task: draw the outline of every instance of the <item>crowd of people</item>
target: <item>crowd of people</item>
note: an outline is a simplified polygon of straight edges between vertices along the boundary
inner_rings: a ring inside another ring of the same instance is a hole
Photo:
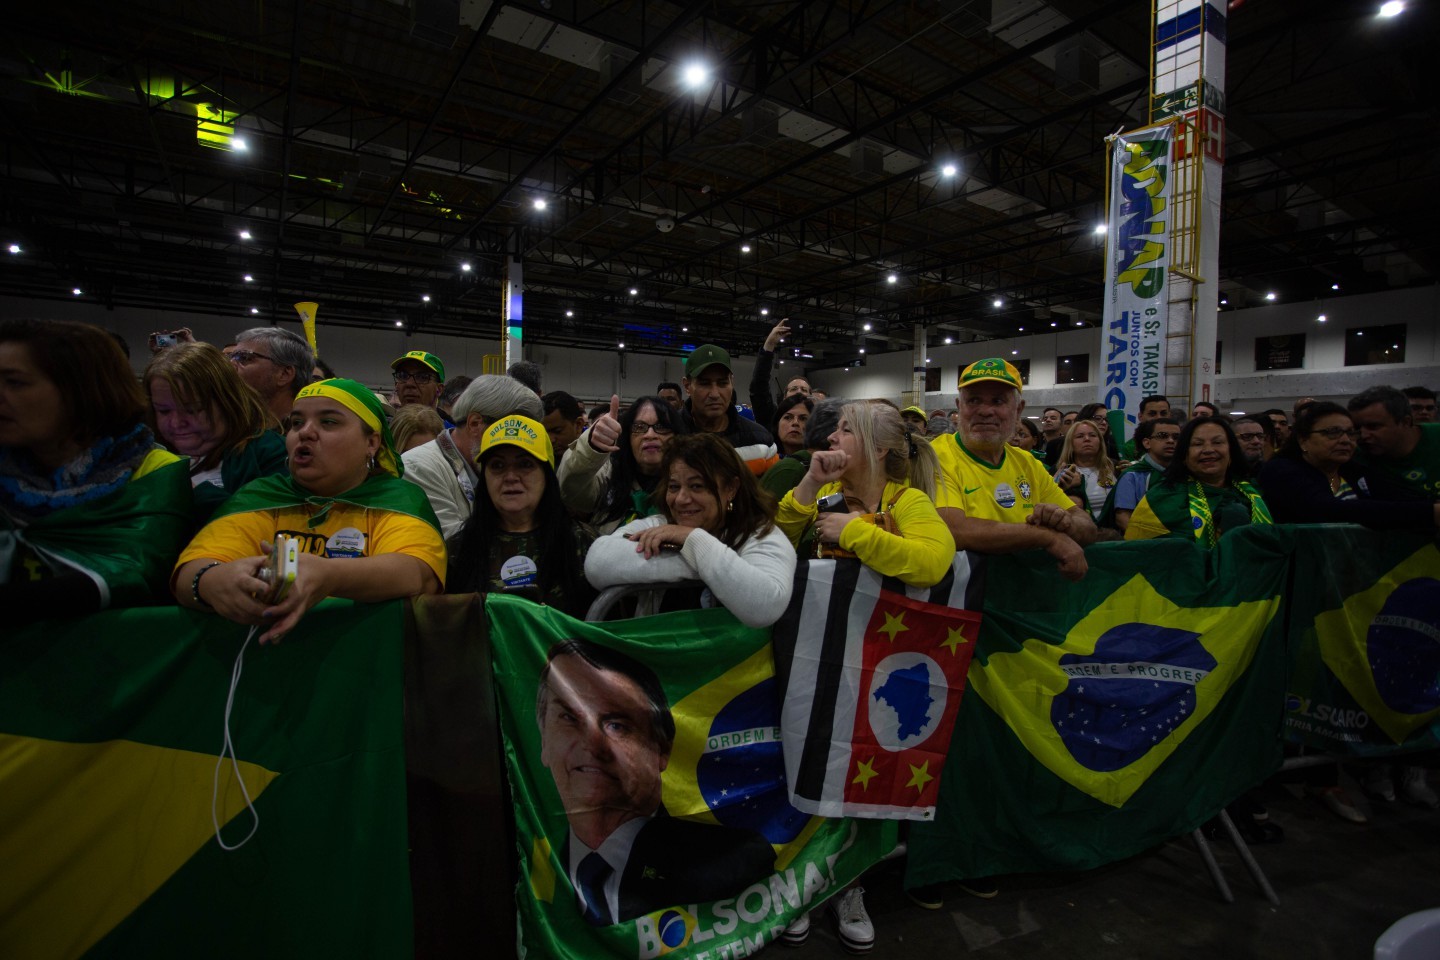
[[[375,601],[437,593],[511,593],[583,617],[600,591],[625,584],[664,592],[645,609],[724,607],[749,626],[768,627],[786,610],[799,557],[850,557],[914,587],[933,586],[945,576],[958,549],[994,554],[1041,548],[1069,580],[1087,575],[1086,548],[1097,541],[1174,537],[1212,548],[1230,530],[1251,524],[1350,522],[1381,529],[1440,529],[1440,430],[1433,391],[1374,386],[1342,403],[1310,400],[1233,419],[1204,401],[1179,417],[1163,395],[1143,399],[1131,438],[1118,442],[1103,404],[1026,416],[1021,373],[1003,358],[980,359],[961,370],[954,411],[901,408],[887,400],[827,398],[800,375],[772,393],[773,357],[790,328],[777,324],[756,361],[747,405],[737,403],[734,364],[722,346],[700,345],[684,360],[684,377],[624,404],[618,396],[589,409],[566,391],[541,392],[539,367],[520,363],[509,374],[448,378],[441,358],[417,349],[392,361],[393,390],[380,395],[357,381],[334,377],[302,338],[275,326],[242,331],[221,348],[182,335],[174,346],[158,346],[138,380],[112,335],[85,324],[11,320],[0,325],[0,592],[12,623],[166,601],[262,629],[261,643],[278,642],[326,596]],[[841,939],[857,951],[874,942],[858,887],[836,900]],[[278,537],[299,541],[298,573],[282,597],[266,574]],[[1406,771],[1399,789],[1415,802],[1440,806],[1423,776]],[[1321,785],[1331,809],[1350,817],[1334,784]],[[977,877],[963,885],[978,896],[994,895],[993,881]],[[908,891],[924,907],[940,906],[938,889]],[[1394,782],[1375,777],[1376,794],[1395,797]],[[801,918],[786,939],[803,941],[809,920]]]

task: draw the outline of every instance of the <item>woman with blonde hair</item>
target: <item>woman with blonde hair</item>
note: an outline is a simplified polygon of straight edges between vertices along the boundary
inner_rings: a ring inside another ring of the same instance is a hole
[[[1062,447],[1055,475],[1056,483],[1080,506],[1089,511],[1093,519],[1099,519],[1107,498],[1117,482],[1117,474],[1114,463],[1106,451],[1105,436],[1094,420],[1081,418],[1069,429]]]
[[[434,440],[446,428],[440,414],[433,408],[418,404],[407,404],[398,408],[389,420],[396,450],[401,454]]]
[[[242,486],[258,478],[284,473],[287,466],[283,434],[269,428],[270,415],[256,393],[244,383],[233,365],[219,349],[208,343],[184,342],[156,353],[141,378],[149,403],[147,414],[152,430],[170,451],[190,458],[190,478],[193,489],[195,519],[203,524],[220,504]]]
[[[929,444],[905,427],[898,412],[891,405],[859,402],[843,406],[838,426],[829,439],[830,449],[814,452],[806,475],[781,501],[775,522],[796,545],[813,524],[819,543],[836,545],[883,575],[896,577],[910,586],[927,587],[939,582],[950,568],[955,554],[954,540],[934,505],[937,482],[941,482],[937,459]],[[821,501],[838,493],[834,506],[821,511]]]

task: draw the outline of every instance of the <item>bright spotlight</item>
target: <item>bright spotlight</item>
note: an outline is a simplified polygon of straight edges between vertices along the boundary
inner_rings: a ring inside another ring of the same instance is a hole
[[[83,293],[82,289],[78,287],[74,287],[72,290],[72,295],[79,296]]]
[[[243,240],[248,240],[252,239],[251,233],[247,230],[240,230],[239,237]]]
[[[249,312],[253,315],[257,315],[260,313],[259,309],[255,307],[251,307]],[[78,293],[78,289],[76,292]]]
[[[761,308],[759,312],[763,316],[768,316],[769,312],[768,308]]]
[[[1316,319],[1318,323],[1323,323],[1327,321],[1327,316],[1323,313],[1318,315]]]
[[[952,163],[947,163],[942,168],[941,172],[946,178],[956,176],[958,172],[958,166]]]
[[[1093,234],[1102,235],[1107,232],[1107,225],[1104,223],[1098,223],[1093,230]]]
[[[254,281],[253,275],[249,274],[245,274],[243,278],[244,282],[250,283]]]
[[[872,325],[869,321],[863,324],[863,330],[867,332],[872,331]]]
[[[1391,18],[1397,16],[1404,11],[1405,7],[1403,0],[1389,0],[1381,5],[1378,15],[1383,18]]]
[[[633,296],[637,296],[639,292],[637,288],[633,287],[628,289],[629,295]]]
[[[1268,301],[1274,301],[1277,297],[1276,293],[1272,292],[1267,292],[1264,298]]]
[[[992,306],[995,308],[1001,308],[1003,305],[1003,299],[998,298],[992,301]]]
[[[11,254],[20,254],[22,250],[21,246],[17,243],[11,243],[8,247],[8,252]]]
[[[245,152],[249,150],[247,141],[242,137],[232,137],[231,146],[234,151],[241,152]]]
[[[547,202],[542,198],[536,198],[533,202],[534,209],[541,212],[547,208]]]
[[[892,273],[887,276],[887,283],[892,285],[898,283],[898,275]]]
[[[684,82],[688,87],[696,88],[705,84],[709,78],[709,69],[703,64],[696,62],[685,66],[682,74]]]
[[[473,268],[471,263],[467,262],[461,262],[460,269],[464,272],[471,272]]]
[[[431,301],[431,297],[427,294],[423,294],[421,298],[423,302],[427,303]]]
[[[741,247],[741,253],[750,253],[752,249],[751,245],[747,244],[743,244]]]
[[[398,327],[403,327],[403,321],[401,320],[396,320],[395,322],[395,326]]]
[[[567,309],[565,313],[567,318],[573,318],[574,314],[574,310],[569,310]]]

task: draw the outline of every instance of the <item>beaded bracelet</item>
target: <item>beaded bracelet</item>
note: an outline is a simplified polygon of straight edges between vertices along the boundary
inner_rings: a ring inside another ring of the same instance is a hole
[[[221,561],[214,561],[201,568],[195,575],[192,581],[192,597],[197,604],[208,609],[213,609],[210,604],[202,599],[199,593],[198,587],[202,576],[212,568],[221,564]]]

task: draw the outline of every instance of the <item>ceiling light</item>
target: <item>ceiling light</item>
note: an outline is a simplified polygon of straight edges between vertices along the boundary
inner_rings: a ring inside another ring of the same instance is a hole
[[[396,320],[395,322],[395,326],[398,327],[403,327],[403,321],[401,320]]]
[[[20,245],[16,243],[11,243],[8,247],[8,252],[11,254],[18,254],[22,252],[22,249]]]
[[[533,208],[538,211],[544,211],[547,207],[547,202],[542,198],[537,198],[533,200]]]
[[[1264,298],[1268,301],[1272,301],[1276,300],[1277,295],[1273,292],[1267,292]]]
[[[574,310],[568,310],[564,311],[567,318],[573,318],[574,314]]]
[[[624,349],[625,345],[623,341],[621,341],[617,343],[618,350],[619,349]]]
[[[1018,350],[1012,350],[1012,355],[1018,355]]]
[[[709,69],[701,62],[692,62],[684,67],[682,76],[686,85],[692,88],[696,88],[705,84],[709,78]]]
[[[688,332],[688,326],[682,326],[682,332]]]
[[[1323,323],[1327,321],[1327,316],[1323,313],[1318,315],[1316,319],[1318,323]]]
[[[237,137],[231,138],[231,145],[232,149],[238,152],[243,152],[248,151],[248,142],[242,137]]]
[[[784,365],[785,361],[782,359],[778,361],[779,366],[780,365]]]
[[[461,262],[460,269],[464,272],[471,272],[473,268],[471,263],[467,262]]]
[[[1107,233],[1107,224],[1102,222],[1096,225],[1093,229],[1093,233],[1098,235]]]
[[[249,312],[253,315],[257,315],[260,313],[259,309],[255,307],[251,307]],[[74,292],[79,293],[78,289]]]
[[[999,308],[1003,306],[1003,299],[997,298],[992,302],[992,307]]]
[[[957,165],[953,163],[947,163],[942,168],[941,172],[946,177],[953,177],[957,175],[958,171]]]
[[[1364,330],[1359,330],[1361,331],[1356,331],[1356,336],[1359,337],[1364,335]]]
[[[740,247],[742,253],[750,253],[752,249],[751,245],[747,244],[742,244],[741,249]]]
[[[1024,332],[1025,328],[1022,326],[1018,328],[1019,333],[1020,332]]]
[[[944,344],[948,345],[952,344],[952,337],[948,336],[944,338]]]
[[[81,288],[75,286],[72,290],[72,294],[76,296],[80,296],[83,292]]]
[[[1082,321],[1079,320],[1075,321],[1075,326],[1079,327],[1084,325]]]
[[[768,316],[769,312],[768,308],[761,308],[759,312],[763,316]]]
[[[1222,297],[1219,301],[1220,305],[1228,305],[1228,299]]]
[[[864,331],[868,332],[872,330],[872,324],[869,322],[865,322],[862,327]]]
[[[1338,283],[1334,283],[1330,286],[1332,291],[1339,291],[1341,288]]]
[[[239,234],[240,239],[244,240],[248,240],[252,239],[251,233],[247,230],[241,230]]]
[[[859,354],[864,354],[866,351],[864,347],[859,348]]]
[[[250,283],[254,281],[253,275],[249,274],[245,274],[243,277],[244,282]]]
[[[431,301],[431,297],[427,294],[423,294],[421,298],[423,302],[427,303]]]
[[[639,292],[637,288],[633,287],[628,289],[629,295],[633,296],[637,296]]]
[[[1379,9],[1378,16],[1385,18],[1392,18],[1404,11],[1405,7],[1403,0],[1387,0]]]
[[[887,283],[894,284],[898,282],[898,275],[892,273],[887,276]]]

